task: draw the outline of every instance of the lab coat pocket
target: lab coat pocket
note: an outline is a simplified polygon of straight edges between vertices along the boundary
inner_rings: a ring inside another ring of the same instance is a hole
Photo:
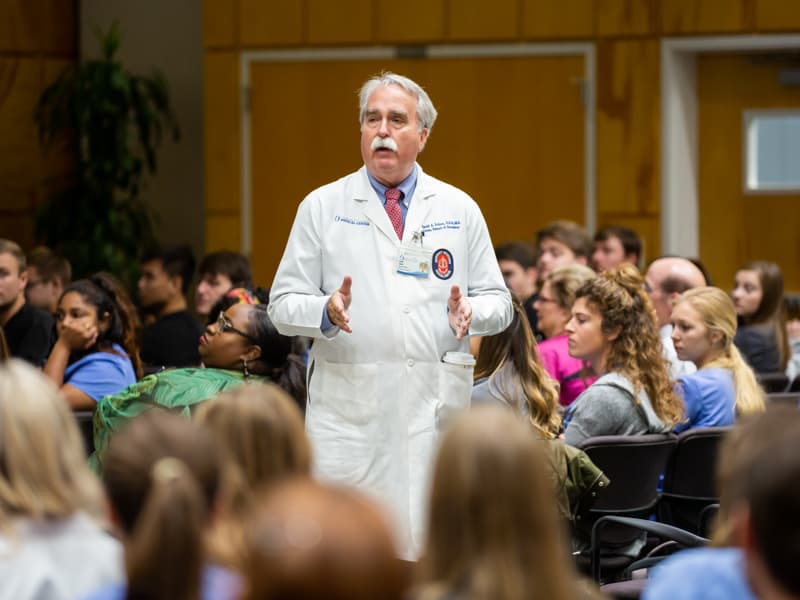
[[[469,407],[473,382],[473,366],[456,365],[442,362],[439,365],[439,392],[435,415],[436,427],[437,431],[443,431],[460,411]]]
[[[315,411],[338,421],[340,425],[365,425],[371,423],[379,414],[379,401],[376,391],[377,364],[364,364],[336,363],[325,361],[317,361],[310,385],[310,395]]]

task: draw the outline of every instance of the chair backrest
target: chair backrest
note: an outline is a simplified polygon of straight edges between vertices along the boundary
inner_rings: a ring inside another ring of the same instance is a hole
[[[579,446],[590,458],[610,479],[610,483],[593,508],[593,512],[623,516],[639,516],[631,513],[647,513],[657,502],[660,476],[664,471],[669,457],[677,443],[677,437],[673,434],[650,434],[631,436],[599,436],[586,439]]]
[[[659,507],[659,520],[696,533],[700,530],[702,512],[705,507],[718,501],[715,479],[717,456],[720,443],[731,427],[691,428],[678,436],[677,446],[669,458],[664,474],[663,491]]]
[[[600,518],[607,515],[646,518],[652,513],[659,499],[659,482],[668,460],[677,443],[677,436],[671,433],[628,436],[599,436],[586,439],[579,446],[610,480],[608,486],[579,526],[584,529]],[[623,548],[635,542],[639,535],[637,531],[623,525],[604,529],[602,542],[605,546]]]
[[[800,407],[800,392],[785,392],[783,393],[772,393],[766,394],[766,400],[767,406],[790,406],[794,408]]]
[[[757,373],[756,376],[758,383],[762,386],[766,393],[778,393],[786,391],[790,383],[788,377],[783,372],[776,372],[774,373]]]

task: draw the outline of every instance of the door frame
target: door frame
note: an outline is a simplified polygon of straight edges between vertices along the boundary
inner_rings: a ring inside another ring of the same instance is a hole
[[[696,257],[699,253],[699,155],[696,59],[699,54],[729,52],[800,49],[800,35],[741,35],[737,36],[662,38],[661,45],[661,223],[662,253]]]
[[[259,62],[294,62],[347,60],[404,59],[411,57],[421,59],[522,57],[543,56],[582,56],[584,61],[583,91],[584,99],[584,219],[586,229],[593,234],[596,224],[596,188],[595,113],[596,109],[595,56],[595,44],[591,42],[570,43],[473,44],[410,46],[357,47],[243,51],[240,55],[240,89],[241,165],[240,250],[246,256],[250,256],[252,248],[252,155],[250,96],[250,71],[253,64]]]

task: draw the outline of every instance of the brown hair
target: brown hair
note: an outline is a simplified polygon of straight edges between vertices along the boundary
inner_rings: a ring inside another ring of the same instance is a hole
[[[2,327],[0,327],[0,364],[6,360],[11,357],[8,347],[4,332]]]
[[[556,509],[556,503],[548,473],[543,444],[509,413],[495,406],[480,406],[461,415],[444,437],[434,466],[428,521],[428,540],[419,568],[419,580],[423,587],[444,593],[429,593],[428,597],[444,597],[448,593],[473,600],[521,600],[530,598],[534,589],[537,597],[557,599],[572,598],[573,574]]]
[[[27,267],[26,257],[20,246],[17,243],[7,239],[0,238],[0,254],[9,254],[13,256],[18,264],[18,274],[21,274]]]
[[[384,516],[370,500],[353,490],[325,485],[306,478],[299,478],[278,484],[257,500],[247,520],[246,535],[248,551],[243,570],[247,581],[245,600],[284,600],[292,598],[308,600],[402,600],[407,587],[407,570],[396,557],[396,550],[388,524]]]
[[[57,277],[60,281],[62,286],[66,286],[71,281],[72,273],[71,266],[68,260],[55,254],[51,249],[45,246],[39,246],[30,251],[27,257],[27,267],[35,266],[42,281],[47,282],[51,281]]]
[[[562,243],[568,247],[574,253],[576,257],[584,257],[588,259],[591,254],[593,247],[593,241],[584,228],[576,223],[566,220],[558,220],[550,223],[536,232],[536,244],[538,248],[545,239],[550,238]]]
[[[596,273],[590,268],[584,265],[576,264],[556,268],[547,276],[546,280],[550,285],[550,291],[554,300],[558,306],[569,311],[572,307],[575,300],[575,295],[579,287],[589,280],[595,277]]]
[[[782,271],[777,264],[766,261],[750,261],[739,267],[737,271],[747,270],[757,272],[762,291],[762,298],[755,312],[751,315],[739,318],[742,325],[759,324],[763,323],[768,324],[773,331],[779,352],[779,358],[781,369],[785,368],[791,354],[785,324],[784,285]]]
[[[482,338],[476,362],[474,377],[476,380],[488,377],[490,389],[496,392],[512,408],[519,410],[519,400],[523,399],[527,405],[531,425],[545,439],[551,439],[557,436],[561,425],[561,419],[558,413],[559,399],[558,385],[542,366],[528,320],[524,310],[518,300],[512,295],[513,314],[511,323],[503,332]],[[511,371],[503,373],[506,377],[499,375],[504,367]]]
[[[728,294],[722,290],[714,287],[691,288],[676,299],[675,306],[684,301],[694,308],[700,315],[707,329],[722,334],[722,350],[718,357],[704,366],[704,368],[724,368],[732,372],[736,393],[735,405],[737,414],[741,416],[765,410],[764,391],[759,385],[753,372],[733,343],[737,325],[737,318],[733,302]]]
[[[602,331],[606,333],[617,332],[617,337],[611,341],[606,363],[608,370],[621,373],[633,383],[635,395],[642,389],[646,392],[657,416],[668,426],[681,421],[684,409],[682,400],[674,393],[668,374],[668,364],[663,355],[653,307],[643,288],[644,280],[635,266],[624,264],[609,270],[580,286],[575,297],[584,299],[602,314]]]
[[[126,568],[128,576],[128,598],[188,600],[198,598],[201,573],[205,560],[204,535],[208,525],[212,505],[219,489],[222,471],[219,448],[210,433],[197,425],[160,409],[153,409],[142,414],[111,440],[104,464],[103,478],[109,497],[126,537]]]

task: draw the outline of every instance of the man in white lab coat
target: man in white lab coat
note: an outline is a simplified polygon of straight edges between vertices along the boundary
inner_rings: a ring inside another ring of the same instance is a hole
[[[309,364],[309,396],[305,425],[314,447],[315,473],[322,478],[360,486],[384,501],[394,515],[404,557],[414,558],[421,548],[428,481],[438,435],[453,412],[469,405],[472,368],[442,361],[447,352],[467,352],[469,335],[490,335],[502,331],[511,320],[511,302],[496,261],[486,224],[476,203],[463,192],[424,173],[415,160],[424,147],[437,114],[426,92],[409,78],[385,72],[365,83],[360,92],[361,149],[364,168],[310,193],[300,205],[271,290],[269,313],[280,333],[315,337]]]

